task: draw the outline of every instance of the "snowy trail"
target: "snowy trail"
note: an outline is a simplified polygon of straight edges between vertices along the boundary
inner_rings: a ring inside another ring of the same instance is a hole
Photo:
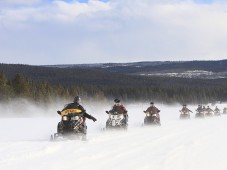
[[[99,122],[95,123],[87,121],[89,129],[88,132],[88,142],[79,141],[49,142],[49,136],[56,131],[56,125],[60,117],[48,118],[5,118],[0,120],[0,125],[1,129],[5,129],[0,132],[0,169],[52,169],[70,169],[102,169],[137,169],[148,170],[152,169],[159,170],[212,170],[214,169],[223,170],[227,169],[226,157],[227,153],[227,149],[226,145],[227,141],[226,131],[227,127],[227,114],[220,117],[208,118],[205,120],[196,120],[182,121],[178,119],[179,115],[177,107],[167,107],[161,107],[162,113],[162,127],[141,127],[144,115],[131,114],[130,119],[130,126],[128,132],[106,132],[102,133],[100,129],[104,124],[107,117],[100,114],[94,115],[98,118]],[[139,113],[140,108],[138,109],[131,107],[130,113]]]

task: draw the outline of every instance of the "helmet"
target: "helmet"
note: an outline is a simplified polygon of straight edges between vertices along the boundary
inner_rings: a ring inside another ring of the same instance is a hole
[[[79,103],[80,99],[81,100],[79,96],[76,96],[73,101],[75,103]]]
[[[150,104],[154,104],[154,102],[150,102]]]
[[[116,98],[114,101],[116,103],[120,103],[120,100]]]
[[[183,104],[183,106],[186,106],[186,104]]]

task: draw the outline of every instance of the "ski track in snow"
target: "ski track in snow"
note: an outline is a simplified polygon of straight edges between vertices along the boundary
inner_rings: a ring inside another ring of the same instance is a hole
[[[227,158],[227,149],[225,145],[227,141],[226,131],[227,127],[227,114],[220,117],[207,118],[203,120],[194,119],[194,114],[191,115],[191,120],[179,120],[179,110],[181,106],[169,107],[156,104],[161,110],[161,117],[162,127],[141,127],[144,117],[143,110],[145,110],[147,105],[140,105],[137,107],[133,105],[128,105],[129,113],[129,127],[127,132],[123,131],[101,132],[100,129],[104,127],[107,116],[103,111],[110,108],[101,109],[102,113],[96,114],[92,114],[92,108],[87,110],[99,120],[94,123],[87,119],[88,131],[88,141],[71,141],[49,142],[50,134],[56,133],[56,126],[61,117],[33,118],[0,118],[0,170],[8,169],[39,170],[70,170],[74,169],[85,170],[89,169],[110,170],[114,169],[165,170],[211,170],[215,169],[222,170],[227,170],[226,156]],[[195,110],[196,106],[189,106],[190,110]],[[222,109],[225,105],[218,105]]]

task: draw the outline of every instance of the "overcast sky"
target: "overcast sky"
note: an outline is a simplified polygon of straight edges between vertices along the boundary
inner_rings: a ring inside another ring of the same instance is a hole
[[[37,65],[54,64],[72,64],[89,63],[122,62],[147,61],[206,60],[217,60],[227,58],[227,4],[226,0],[64,0],[0,0],[0,63],[16,63]]]

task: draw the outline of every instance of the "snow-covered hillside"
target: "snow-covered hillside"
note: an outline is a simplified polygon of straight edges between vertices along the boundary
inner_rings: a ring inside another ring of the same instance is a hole
[[[206,79],[216,79],[227,78],[227,72],[218,72],[216,73],[211,71],[197,70],[190,70],[186,71],[180,72],[175,72],[159,73],[143,73],[139,75],[144,76],[149,76],[166,77],[174,77],[185,78],[189,78]]]
[[[167,106],[156,104],[161,110],[162,127],[141,127],[144,116],[142,111],[149,105],[136,104],[134,105],[127,105],[130,117],[129,122],[129,128],[127,132],[101,132],[100,129],[104,127],[107,116],[104,111],[110,109],[107,107],[101,107],[95,110],[95,106],[91,107],[86,107],[88,112],[96,117],[98,121],[94,123],[87,119],[88,129],[88,142],[78,141],[49,142],[50,134],[56,132],[56,126],[60,118],[57,114],[52,117],[14,118],[0,118],[0,170],[8,169],[31,170],[70,170],[75,169],[79,170],[88,169],[96,170],[116,169],[163,170],[227,170],[226,158],[227,152],[227,138],[226,134],[227,124],[227,114],[220,117],[207,118],[204,120],[196,120],[193,113],[191,120],[179,120],[179,110],[182,106]],[[195,106],[189,106],[191,110],[195,111]],[[218,105],[222,109],[225,105]]]

